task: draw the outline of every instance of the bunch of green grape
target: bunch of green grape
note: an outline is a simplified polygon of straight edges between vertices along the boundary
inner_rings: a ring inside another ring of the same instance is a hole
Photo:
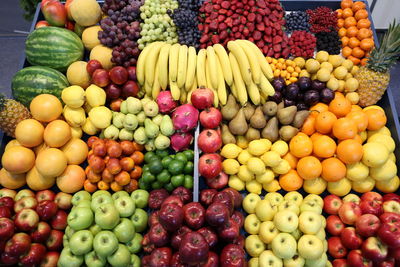
[[[140,33],[141,37],[138,41],[139,47],[141,50],[150,43],[157,41],[164,41],[168,43],[173,44],[178,42],[178,36],[175,24],[170,16],[176,8],[178,8],[178,0],[146,0],[144,4],[140,8],[141,13],[140,16],[143,21],[140,26],[141,26],[141,31]]]

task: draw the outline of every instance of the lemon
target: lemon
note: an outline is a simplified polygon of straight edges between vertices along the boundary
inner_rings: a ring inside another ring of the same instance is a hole
[[[352,68],[350,73],[353,75],[354,75],[358,72],[359,68],[359,67],[354,65]]]
[[[272,168],[273,172],[277,174],[286,174],[291,168],[289,164],[286,160],[283,159],[278,165],[278,166]]]
[[[368,131],[368,138],[369,138],[375,134],[382,134],[386,135],[391,136],[391,133],[389,129],[385,126],[381,128],[381,129],[373,131]]]
[[[396,164],[392,161],[391,160],[387,160],[384,164],[378,167],[372,168],[370,168],[370,176],[376,180],[378,181],[387,180],[388,180],[396,176],[397,172],[397,168]]]
[[[342,80],[337,81],[339,82],[339,89],[338,87],[337,91],[342,92],[344,91],[345,83],[345,82],[346,81]]]
[[[317,79],[323,82],[327,82],[330,78],[331,73],[328,69],[322,68],[319,71],[318,69],[317,75]]]
[[[262,184],[271,182],[275,177],[274,173],[270,168],[266,168],[264,173],[260,175],[256,175],[256,180],[260,183]]]
[[[310,74],[315,73],[320,69],[320,63],[316,60],[311,58],[306,61],[305,65],[307,72],[312,73]]]
[[[259,156],[270,150],[271,146],[271,142],[267,139],[260,139],[258,140],[254,140],[249,143],[248,148],[249,153],[255,156]]]
[[[396,157],[394,153],[391,153],[389,156],[389,160],[394,161],[392,162],[396,163]]]
[[[373,105],[371,106],[370,106],[363,108],[363,111],[366,111],[370,109],[378,109],[384,112],[385,112],[383,108],[377,105]]]
[[[355,105],[358,104],[360,97],[359,99],[359,94],[356,92],[350,92],[346,94],[346,99],[348,99],[351,103],[351,104]]]
[[[340,66],[334,69],[333,73],[337,79],[342,80],[345,78],[348,73],[348,72],[347,68],[343,66]]]
[[[398,190],[400,184],[400,180],[398,176],[396,176],[391,179],[382,181],[376,181],[375,185],[377,189],[385,193],[391,193],[397,191],[397,188]]]
[[[261,160],[263,161],[266,166],[271,167],[275,167],[279,165],[279,164],[282,160],[279,154],[275,151],[268,151],[261,156]]]
[[[243,150],[239,153],[238,157],[238,161],[242,164],[247,164],[248,159],[253,156],[248,152],[247,148],[246,150]]]
[[[222,167],[224,172],[229,175],[233,175],[238,173],[240,165],[238,161],[234,159],[225,159],[222,163]]]
[[[384,147],[385,145],[391,154],[395,149],[395,143],[392,137],[384,134],[379,133],[375,133],[377,134],[374,134],[368,138],[368,142],[376,142],[384,145]]]
[[[299,77],[306,77],[310,78],[310,74],[307,70],[303,69],[303,71],[302,69],[299,75]]]
[[[248,192],[260,195],[262,190],[262,185],[258,182],[255,180],[251,180],[253,181],[246,182],[246,189]]]
[[[246,149],[248,147],[248,143],[247,139],[243,136],[236,136],[236,145],[243,149]]]
[[[325,51],[321,51],[317,52],[317,53],[315,57],[316,60],[321,63],[324,62],[328,61],[329,57],[329,53]]]
[[[298,67],[303,68],[305,64],[306,63],[304,58],[302,57],[297,57],[294,59],[293,60]]]
[[[367,140],[368,136],[368,135],[367,131],[364,131],[360,133],[359,134],[362,141],[363,142],[365,142]]]
[[[288,145],[285,141],[279,140],[275,142],[274,142],[271,147],[271,150],[277,152],[281,157],[287,154],[287,153],[289,149]]]
[[[320,194],[325,191],[325,190],[327,186],[327,182],[323,179],[320,177],[317,178],[308,180],[304,180],[304,182],[303,187],[306,192],[310,194]]]
[[[345,80],[347,80],[354,77],[353,76],[351,73],[348,73],[345,78]]]
[[[327,187],[328,192],[330,193],[341,197],[347,195],[351,190],[351,182],[347,178],[343,178],[338,181],[334,182],[328,182]]]
[[[328,81],[326,87],[334,91],[338,90],[340,85],[338,80],[335,77],[331,77]]]
[[[344,67],[349,71],[351,71],[354,65],[352,61],[348,59],[347,59],[342,62],[342,66]]]
[[[231,144],[226,144],[222,149],[220,154],[224,157],[229,159],[233,159],[237,158],[239,154],[243,149],[236,145],[237,144],[233,144],[229,143]]]
[[[345,92],[354,92],[358,89],[359,85],[359,83],[357,79],[351,77],[351,78],[346,79],[345,86]]]
[[[366,165],[370,167],[378,167],[385,163],[388,160],[389,154],[387,147],[379,143],[373,142],[369,142],[363,145],[364,154],[363,152],[362,162]]]
[[[360,193],[364,193],[372,191],[375,185],[375,180],[370,177],[367,178],[361,181],[353,181],[352,184],[352,189],[357,192]]]
[[[229,187],[230,187],[238,191],[241,191],[245,189],[245,183],[236,175],[231,175],[229,178],[228,183]]]
[[[333,71],[333,67],[331,63],[327,62],[322,62],[320,68],[323,69],[321,68],[329,70],[329,72],[332,72]]]
[[[268,183],[263,184],[263,189],[268,192],[275,192],[281,189],[281,188],[278,181],[276,180],[274,180]]]
[[[250,181],[254,179],[254,174],[248,170],[247,165],[241,165],[239,168],[239,173],[238,171],[237,175],[242,181],[246,182]]]
[[[343,64],[344,58],[342,56],[338,55],[329,55],[329,57],[328,62],[332,64],[334,68],[338,67]]]
[[[254,173],[256,175],[260,175],[264,173],[265,171],[265,165],[263,161],[260,158],[252,157],[248,160],[247,164],[247,168],[248,168],[250,172]]]
[[[346,177],[351,180],[354,181],[361,181],[367,178],[369,174],[369,168],[361,162],[356,162],[358,163],[351,164],[347,164],[346,167]]]

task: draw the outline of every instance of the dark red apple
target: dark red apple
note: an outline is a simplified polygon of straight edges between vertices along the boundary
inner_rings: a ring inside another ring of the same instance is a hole
[[[182,207],[172,203],[168,204],[162,206],[159,213],[159,220],[161,224],[167,231],[172,232],[176,231],[177,229],[181,227],[184,219],[184,215]],[[180,201],[181,201],[179,197],[177,197]]]
[[[42,201],[46,200],[50,200],[51,201],[55,200],[56,195],[53,191],[49,190],[41,190],[36,193],[36,198],[39,203]]]
[[[115,99],[111,101],[110,106],[110,107],[112,111],[119,112],[120,110],[121,103],[124,101],[120,98],[116,99]]]
[[[58,210],[58,206],[57,205],[54,201],[48,200],[44,200],[40,202],[39,203],[36,209],[36,210],[41,220],[47,221],[54,217],[55,216]]]
[[[179,196],[183,203],[184,204],[186,204],[193,200],[192,191],[182,186],[179,186],[172,191],[171,195],[178,196]]]
[[[196,231],[199,233],[204,237],[210,248],[214,248],[218,243],[218,237],[216,233],[209,227],[203,227]]]
[[[14,223],[11,219],[7,218],[0,218],[0,240],[8,240],[14,233]]]
[[[142,248],[144,252],[149,254],[150,253],[155,249],[155,245],[150,241],[149,233],[148,233],[144,235],[141,243],[142,247]],[[151,231],[151,228],[150,229]]]
[[[161,206],[161,209],[164,205],[173,204],[174,204],[182,208],[184,206],[183,202],[179,196],[175,196],[171,195],[172,196],[168,196],[163,202]]]
[[[63,210],[58,210],[55,216],[51,219],[50,223],[53,229],[60,230],[64,230],[67,226],[67,220],[68,214]]]
[[[17,264],[19,261],[19,256],[12,256],[4,252],[1,254],[0,261],[0,262],[6,265],[7,266],[17,266]]]
[[[341,234],[341,233],[345,227],[345,226],[338,216],[336,215],[331,215],[327,218],[326,223],[326,228],[329,234],[336,236]]]
[[[152,212],[149,217],[148,222],[149,227],[150,227],[156,224],[160,223],[159,220],[159,210]]]
[[[361,249],[363,257],[378,262],[382,261],[387,258],[388,252],[388,247],[384,244],[376,237],[368,237],[363,243]]]
[[[349,267],[348,263],[347,265],[347,260],[345,259],[335,259],[334,261],[333,259],[332,266],[335,267]]]
[[[115,66],[109,71],[109,75],[112,82],[116,84],[121,85],[125,83],[128,79],[128,72],[124,67],[120,66]]]
[[[166,229],[160,224],[156,224],[151,227],[149,231],[149,241],[157,247],[162,247],[168,244],[169,242],[169,235]]]
[[[180,254],[177,252],[175,252],[172,256],[171,258],[170,267],[184,267],[185,265],[181,263],[180,258]]]
[[[225,204],[220,202],[213,202],[207,209],[205,215],[205,219],[210,226],[217,227],[222,225],[228,221],[230,217],[230,213],[229,210]]]
[[[356,232],[354,227],[346,227],[341,233],[340,237],[344,246],[350,250],[358,249],[361,245],[362,244],[362,240],[361,238]]]
[[[340,238],[336,236],[332,237],[331,236],[328,240],[328,251],[331,256],[336,259],[340,258],[344,258],[347,254],[347,250],[345,246],[342,243]]]
[[[381,202],[374,201],[370,201],[362,200],[359,205],[361,210],[362,214],[372,214],[378,216],[383,213],[383,209],[382,204]]]
[[[168,191],[164,189],[155,189],[157,190],[153,190],[150,192],[148,204],[150,209],[160,209],[161,205],[163,202],[169,195]]]
[[[141,267],[152,267],[150,266],[150,262],[151,256],[149,255],[145,255],[147,256],[143,256],[143,258],[141,260]]]
[[[63,237],[64,233],[61,231],[52,229],[49,237],[46,242],[46,246],[48,250],[53,251],[57,251],[61,249],[63,244]]]
[[[201,264],[207,261],[208,255],[209,247],[204,237],[200,233],[194,232],[189,232],[183,236],[179,250],[181,261],[183,263],[191,265]]]
[[[400,246],[400,225],[395,223],[383,223],[378,230],[377,234],[378,236],[382,241],[384,243],[390,247],[393,248],[399,248]]]
[[[214,98],[214,94],[212,90],[207,88],[202,87],[193,91],[192,95],[191,96],[191,102],[194,107],[201,110],[204,109],[209,108],[212,106]]]
[[[245,237],[243,235],[239,235],[232,243],[233,244],[239,245],[240,247],[245,248]]]
[[[24,254],[29,251],[29,250],[31,246],[31,239],[29,235],[21,232],[16,234],[10,239],[7,242],[5,247],[4,252],[11,256],[19,256]]]
[[[42,260],[40,264],[40,267],[52,267],[57,266],[58,261],[60,254],[59,252],[53,251],[48,251],[45,256]]]
[[[37,227],[34,231],[30,233],[30,236],[32,240],[32,242],[39,243],[43,243],[47,240],[50,235],[51,231],[51,228],[49,224],[43,221],[39,222]]]
[[[242,212],[238,211],[234,211],[231,217],[239,226],[241,228],[243,227],[245,218],[244,219],[244,214],[243,216]]]
[[[217,154],[213,153],[211,154],[204,154],[200,157],[199,162],[199,173],[204,177],[208,179],[210,179],[216,177],[222,170],[222,166],[221,157]]]
[[[232,188],[227,188],[222,191],[224,191],[230,193],[234,203],[234,207],[237,209],[241,207],[242,206],[243,196],[236,190]]]
[[[387,259],[383,261],[376,264],[376,267],[395,267],[395,263],[396,263],[394,259],[392,258],[388,258],[390,259]]]
[[[104,69],[97,69],[93,72],[92,77],[92,82],[96,85],[100,87],[106,87],[110,82],[110,78],[108,72]]]
[[[351,250],[348,254],[347,258],[347,262],[349,266],[354,267],[373,267],[373,263],[371,260],[367,259],[362,256],[361,250]]]
[[[233,219],[230,218],[228,221],[221,225],[218,229],[219,237],[229,243],[229,242],[233,242],[239,235],[240,231],[239,226],[235,223]]]
[[[0,206],[0,218],[11,218],[12,214],[11,210],[8,207],[4,206]]]
[[[150,266],[165,267],[169,267],[170,265],[171,260],[172,256],[172,252],[171,248],[167,247],[163,247],[161,248],[157,248],[153,250],[150,256],[150,263],[149,261]]]
[[[206,183],[208,187],[214,189],[219,190],[225,188],[228,184],[229,177],[228,176],[225,172],[221,171],[216,177],[208,179],[206,179]]]
[[[89,60],[86,66],[86,69],[89,74],[90,75],[92,76],[95,70],[100,69],[102,69],[102,67],[101,63],[97,60]]]
[[[42,261],[46,254],[46,249],[44,245],[37,243],[33,243],[30,248],[30,249],[26,255],[21,258],[20,259],[20,263],[24,265],[25,266],[32,266],[39,265],[41,261]]]
[[[214,196],[218,191],[214,189],[203,189],[200,193],[200,202],[202,205],[207,207],[208,206],[211,204]]]
[[[139,87],[137,83],[135,81],[129,80],[131,81],[127,81],[122,87],[122,91],[121,94],[122,98],[126,98],[125,99],[131,96],[131,97],[135,97],[137,96],[139,91]]]
[[[133,81],[137,81],[136,71],[136,67],[134,66],[130,66],[127,68],[128,74],[128,79]]]
[[[14,206],[15,202],[13,198],[6,196],[8,197],[1,197],[0,200],[0,207],[4,206],[9,208],[10,210],[10,211],[14,209]]]
[[[233,199],[230,193],[226,192],[227,191],[222,191],[215,194],[215,196],[213,198],[213,202],[218,202],[223,203],[227,207],[230,212],[230,216],[233,213],[234,207]]]
[[[233,244],[227,244],[223,249],[220,255],[220,266],[241,267],[246,266],[246,258],[245,254],[244,249],[237,245]]]
[[[389,248],[388,255],[388,257],[394,258],[397,262],[398,261],[400,260],[400,248]]]
[[[106,95],[108,100],[109,99],[114,100],[119,98],[120,97],[122,92],[121,88],[119,88],[119,86],[113,83],[110,83],[105,89]]]
[[[338,213],[338,211],[343,202],[342,201],[338,196],[334,195],[329,195],[324,198],[324,206],[323,208],[325,212],[331,215],[337,215]]]
[[[383,201],[382,199],[383,202],[391,200],[396,200],[394,201],[400,202],[400,196],[398,194],[392,193],[387,193],[389,194],[385,194],[383,197]]]
[[[185,226],[181,226],[175,233],[174,232],[171,238],[171,245],[175,250],[179,250],[179,247],[181,243],[183,236],[187,233],[192,231],[189,227]]]
[[[222,140],[221,136],[216,130],[210,129],[205,129],[199,134],[198,141],[198,146],[201,151],[205,153],[214,153],[218,151],[221,148],[222,144]]]
[[[187,204],[183,207],[184,221],[186,225],[193,229],[198,229],[203,226],[203,225],[205,221],[205,210],[203,206],[198,202],[192,202]]]
[[[205,128],[212,129],[217,128],[220,124],[222,120],[222,114],[217,108],[211,107],[207,109],[206,109],[201,112],[199,117],[201,125]]]
[[[364,193],[361,197],[361,201],[373,201],[382,204],[383,200],[383,199],[382,195],[376,192],[372,191]]]
[[[365,237],[375,236],[377,231],[379,228],[381,223],[378,217],[372,214],[363,214],[356,222],[356,232],[362,236]]]
[[[381,223],[385,223],[389,222],[391,223],[400,224],[400,214],[395,213],[391,212],[384,212],[383,214],[379,216],[379,218],[381,221]]]
[[[208,256],[207,262],[203,265],[201,266],[204,267],[218,267],[219,265],[219,259],[218,255],[214,252],[213,251],[209,251]]]

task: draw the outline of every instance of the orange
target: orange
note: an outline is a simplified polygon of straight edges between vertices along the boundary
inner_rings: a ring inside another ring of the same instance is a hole
[[[351,139],[341,141],[337,147],[337,151],[336,152],[337,156],[340,160],[346,164],[352,164],[358,162],[362,159],[363,153],[363,148],[361,144],[355,140]]]
[[[285,159],[289,164],[292,169],[295,169],[297,165],[298,159],[289,152],[281,159]]]
[[[309,115],[305,121],[302,126],[301,131],[302,132],[309,136],[313,134],[315,131],[315,117],[310,115],[310,117]]]
[[[359,46],[360,45],[360,41],[355,37],[351,37],[349,40],[349,44],[348,44],[350,48],[355,48]]]
[[[292,169],[287,173],[279,176],[279,183],[283,190],[288,191],[295,191],[301,188],[303,184],[303,179],[298,175],[297,171]]]
[[[328,158],[321,162],[322,168],[322,178],[329,182],[335,182],[345,177],[346,171],[346,166],[339,159],[335,158]]]
[[[352,51],[352,49],[350,47],[346,46],[344,47],[343,47],[342,51],[342,55],[346,58],[351,55]],[[349,39],[348,37],[344,37],[342,38],[347,38],[348,41]],[[342,42],[343,44],[343,41]]]
[[[338,32],[339,37],[343,37],[346,36],[346,32],[347,32],[346,28],[340,28]]]
[[[333,98],[343,98],[346,96],[342,95],[344,94],[338,91],[335,91],[335,97]]]
[[[332,132],[335,137],[340,140],[349,139],[351,139],[355,137],[357,133],[357,126],[355,122],[352,119],[348,118],[341,118],[334,122],[332,129]]]
[[[336,148],[336,144],[334,140],[328,136],[326,135],[321,135],[317,140],[313,141],[313,153],[317,156],[323,158],[327,158],[331,157],[335,154]]]
[[[351,103],[348,99],[335,97],[330,103],[329,106],[329,111],[336,115],[338,118],[346,116],[351,110]]]
[[[338,20],[337,27],[340,28],[344,27],[344,19],[340,18]]]
[[[361,10],[356,11],[354,15],[354,16],[356,20],[364,19],[368,18],[368,12],[364,9],[359,9]]]
[[[365,56],[365,52],[360,48],[359,47],[355,47],[352,51],[352,56],[353,56],[360,59],[364,57]]]
[[[301,177],[306,180],[309,180],[317,178],[321,175],[322,169],[321,163],[320,162],[316,157],[312,156],[306,156],[308,157],[301,158],[298,162],[297,167],[297,171],[300,176]]]
[[[364,3],[360,1],[356,2],[354,2],[352,6],[352,10],[353,12],[357,12],[358,11],[366,8],[366,7],[365,3]]]
[[[344,27],[347,28],[351,27],[352,26],[356,26],[357,24],[357,22],[355,18],[353,17],[349,17],[345,19],[344,23]]]
[[[360,48],[364,50],[365,51],[370,51],[374,46],[374,42],[372,38],[366,38],[362,40],[361,40],[360,44]]]
[[[361,19],[357,22],[356,26],[357,24],[357,28],[368,28],[366,29],[370,28],[371,24],[372,23],[368,20],[370,19]],[[346,24],[346,19],[345,21],[345,26]]]
[[[336,117],[332,112],[328,111],[322,111],[317,117],[315,123],[315,128],[319,133],[326,134],[330,133],[332,129],[334,123],[337,119]]]
[[[352,105],[351,112],[356,111],[362,111],[362,108],[358,105]]]
[[[355,57],[351,55],[347,57],[348,59],[352,61],[354,65],[359,65],[361,61],[360,59]]]
[[[360,111],[351,111],[348,115],[347,113],[346,117],[351,119],[356,123],[358,130],[358,132],[360,132],[364,131],[367,127],[368,123],[368,119],[366,115],[363,111],[359,110]]]
[[[344,9],[343,10],[342,16],[345,20],[345,18],[351,17],[353,16],[353,12],[351,8],[346,8]]]
[[[338,9],[336,10],[337,16],[339,19],[342,18],[343,10],[342,9]]]
[[[297,135],[292,138],[289,144],[290,151],[295,157],[300,158],[307,156],[309,156],[312,152],[312,142],[310,138],[305,134],[300,132]]]
[[[320,113],[324,111],[327,111],[328,109],[328,105],[323,103],[317,103],[317,104],[311,107],[310,110],[311,111],[315,111],[319,112],[315,115],[319,115],[317,114]]]
[[[364,143],[363,142],[363,141],[360,135],[358,134],[352,139],[346,139],[349,140],[354,140],[360,144]],[[343,141],[345,141],[344,139]]]
[[[320,137],[325,136],[323,134],[316,132],[310,136],[310,138],[313,143],[317,141],[315,140],[318,140]]]
[[[360,63],[361,66],[365,66],[367,64],[368,60],[367,56],[366,58],[363,58]]]
[[[343,9],[347,8],[351,8],[353,4],[353,1],[351,0],[343,0],[341,3],[341,8]]]
[[[369,109],[363,112],[367,115],[368,120],[368,124],[367,129],[372,131],[381,129],[386,124],[387,120],[385,113],[382,110],[378,109]]]
[[[356,26],[352,26],[348,28],[346,34],[346,36],[350,38],[353,37],[357,36],[358,30]],[[351,47],[353,46],[348,45]]]
[[[359,40],[363,40],[364,39],[372,36],[372,31],[370,29],[362,28],[358,30],[357,37]]]
[[[341,38],[342,46],[345,47],[347,46],[349,41],[349,37],[345,36],[344,36]],[[343,50],[342,53],[343,55]]]

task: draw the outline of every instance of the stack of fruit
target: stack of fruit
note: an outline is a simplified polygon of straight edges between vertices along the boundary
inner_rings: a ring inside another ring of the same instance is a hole
[[[267,61],[270,65],[273,72],[274,79],[280,77],[284,79],[287,85],[291,83],[298,81],[298,77],[302,77],[304,73],[303,68],[305,64],[305,60],[303,58],[299,57],[293,59],[293,60],[281,58],[277,59],[269,57],[266,57]]]
[[[168,150],[159,150],[147,152],[144,156],[145,165],[143,167],[143,173],[139,181],[139,187],[142,189],[148,190],[164,188],[171,192],[177,187],[182,186],[188,189],[193,189],[193,172],[194,166],[193,162],[194,158],[194,154],[193,150],[187,149],[185,151],[173,154]]]
[[[119,142],[112,140],[99,139],[97,136],[93,136],[88,139],[87,143],[90,150],[87,157],[88,165],[85,170],[86,176],[87,178],[84,183],[85,190],[92,193],[98,189],[103,190],[108,190],[110,189],[115,192],[124,190],[130,193],[138,188],[138,180],[142,174],[142,169],[140,166],[144,158],[142,151],[144,147],[134,142],[128,141],[123,141]]]
[[[329,195],[324,198],[324,210],[329,216],[326,221],[326,227],[329,234],[333,236],[328,239],[328,252],[334,259],[332,263],[335,266],[397,266],[399,259],[399,252],[400,245],[399,241],[400,203],[399,195],[390,193],[383,196],[375,192],[368,192],[359,197],[353,194],[347,195],[343,200],[334,195]]]
[[[65,121],[58,119],[62,112],[62,107],[61,103],[55,96],[47,94],[41,94],[32,100],[30,107],[33,119],[27,119],[19,122],[15,130],[16,139],[8,143],[5,152],[2,156],[2,164],[3,168],[0,172],[0,179],[2,186],[12,189],[16,189],[21,187],[26,184],[33,190],[42,190],[50,188],[56,183],[59,189],[64,192],[73,193],[82,188],[85,177],[84,170],[79,166],[85,159],[88,153],[88,149],[84,141],[75,136],[70,127]]]
[[[252,258],[249,262],[249,266],[269,266],[263,264],[267,262],[271,266],[304,266],[323,267],[327,265],[328,261],[326,252],[328,247],[325,237],[325,218],[321,215],[324,202],[322,198],[317,195],[307,195],[303,200],[303,196],[297,192],[289,192],[284,197],[278,193],[267,193],[263,200],[258,195],[251,193],[246,196],[243,201],[243,208],[249,215],[245,218],[244,227],[246,232],[250,234],[245,241],[245,247],[247,252]]]
[[[147,205],[149,195],[147,191],[141,190],[134,191],[131,195],[124,191],[117,192],[112,195],[107,191],[99,190],[92,195],[85,191],[81,191],[75,194],[72,198],[73,207],[67,218],[68,225],[66,229],[63,248],[57,265],[61,267],[81,266],[84,261],[87,266],[103,266],[107,263],[113,266],[140,266],[140,258],[136,255],[141,249],[142,235],[139,233],[146,229],[147,219],[147,213],[143,210]]]
[[[8,266],[20,264],[26,266],[56,266],[58,261],[63,244],[63,232],[67,225],[67,212],[71,207],[71,195],[61,192],[56,194],[49,190],[40,191],[36,193],[26,189],[17,192],[11,190],[3,191],[0,200],[0,224],[1,252],[0,263]]]

